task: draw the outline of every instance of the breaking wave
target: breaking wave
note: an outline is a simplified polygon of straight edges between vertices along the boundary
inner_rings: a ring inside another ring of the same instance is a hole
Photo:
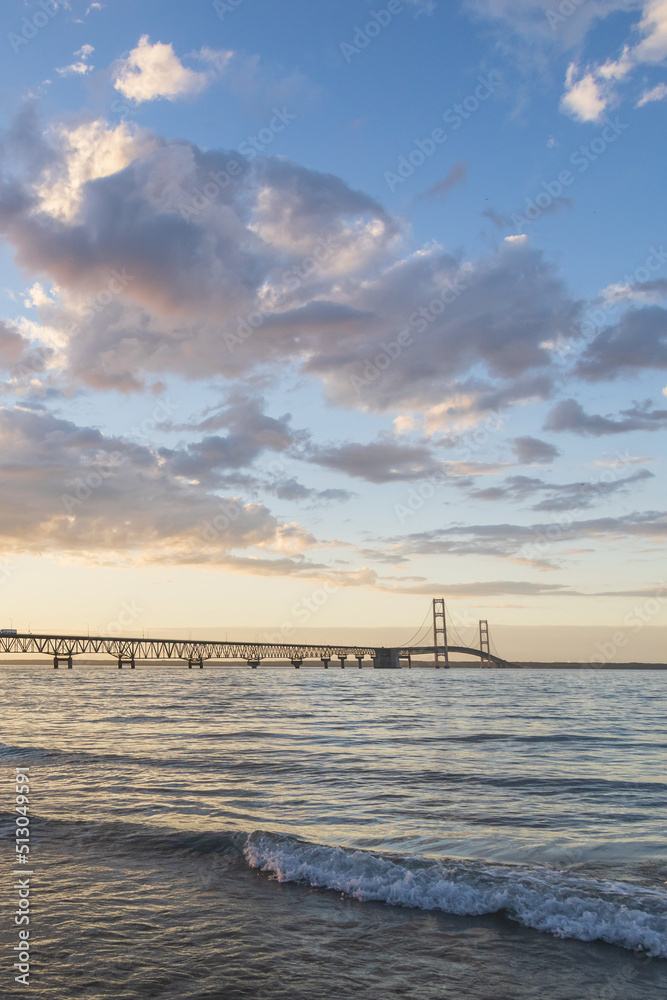
[[[434,860],[410,856],[396,856],[315,844],[285,835],[254,831],[247,839],[243,851],[248,864],[267,873],[280,882],[296,882],[339,891],[361,901],[377,900],[392,905],[439,911],[459,915],[503,914],[525,926],[563,938],[603,942],[667,959],[667,892],[618,881],[592,879],[540,867],[530,868],[451,859]]]

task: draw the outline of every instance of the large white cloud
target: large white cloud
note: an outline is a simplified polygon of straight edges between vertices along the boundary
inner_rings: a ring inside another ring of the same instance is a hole
[[[97,121],[41,132],[33,118],[24,116],[4,140],[5,150],[20,146],[25,165],[20,174],[4,174],[0,183],[0,223],[23,269],[53,286],[34,285],[31,299],[45,328],[42,338],[59,351],[59,362],[70,382],[125,391],[137,390],[173,372],[189,378],[235,378],[268,368],[283,370],[295,366],[323,383],[333,400],[355,408],[425,416],[424,427],[431,433],[516,403],[550,397],[563,364],[576,364],[576,349],[565,362],[553,346],[576,338],[581,306],[571,299],[557,271],[525,237],[504,240],[496,251],[476,260],[454,258],[435,246],[410,251],[402,226],[378,202],[332,175],[318,173],[288,161],[201,150],[189,142],[167,142],[149,131]],[[578,371],[583,377],[614,378],[618,370],[662,364],[663,313],[629,308],[613,338],[608,330],[585,348]],[[624,330],[642,330],[642,351],[626,359]],[[20,332],[40,336],[39,328],[32,319]]]
[[[474,262],[456,259],[433,247],[409,251],[401,225],[371,197],[349,188],[341,179],[287,161],[201,150],[187,142],[167,142],[144,130],[97,121],[51,131],[48,155],[34,121],[25,121],[21,141],[37,158],[29,177],[6,177],[0,191],[0,224],[26,271],[51,281],[57,289],[38,306],[46,327],[62,329],[69,375],[92,386],[130,390],[171,371],[197,379],[217,373],[230,378],[265,365],[295,365],[322,381],[335,399],[355,407],[419,411],[451,404],[452,416],[549,395],[554,358],[547,345],[570,335],[578,311],[553,267],[524,238],[505,241],[496,252]]]

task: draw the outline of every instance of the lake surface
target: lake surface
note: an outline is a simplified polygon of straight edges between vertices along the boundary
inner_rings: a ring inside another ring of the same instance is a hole
[[[636,1000],[663,995],[667,982],[667,673],[658,671],[432,670],[308,669],[139,666],[120,672],[111,664],[54,670],[20,663],[0,667],[3,773],[4,913],[11,902],[13,768],[31,767],[33,992],[44,1000],[159,998],[439,998],[482,1000]],[[11,948],[15,931],[3,920],[3,944]]]

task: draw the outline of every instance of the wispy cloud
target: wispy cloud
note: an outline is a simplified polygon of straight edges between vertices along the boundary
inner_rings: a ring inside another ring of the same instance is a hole
[[[89,61],[91,56],[94,51],[94,47],[89,44],[85,44],[73,54],[80,57],[79,61],[65,67],[57,68],[57,72],[60,76],[79,75],[85,75],[93,71],[94,67]]]
[[[435,184],[419,197],[423,199],[434,199],[445,196],[455,187],[466,180],[468,172],[468,165],[463,161],[457,161],[453,166],[443,180]]]

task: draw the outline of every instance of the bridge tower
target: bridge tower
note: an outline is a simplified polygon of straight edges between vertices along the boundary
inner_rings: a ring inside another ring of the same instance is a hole
[[[434,659],[434,666],[437,670],[441,665],[440,658],[444,659],[444,667],[449,668],[449,660],[447,640],[447,634],[446,615],[444,598],[433,598],[433,631]]]
[[[479,620],[479,648],[484,654],[480,661],[480,667],[491,667],[490,650],[490,641],[488,624],[488,620]]]

